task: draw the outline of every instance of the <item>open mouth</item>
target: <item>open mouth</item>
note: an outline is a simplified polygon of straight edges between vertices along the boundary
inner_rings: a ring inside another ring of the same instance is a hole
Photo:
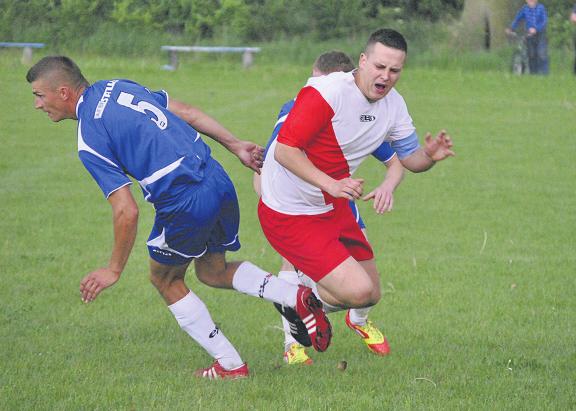
[[[387,87],[385,84],[381,83],[376,83],[375,86],[376,91],[379,93],[384,93],[386,91]]]

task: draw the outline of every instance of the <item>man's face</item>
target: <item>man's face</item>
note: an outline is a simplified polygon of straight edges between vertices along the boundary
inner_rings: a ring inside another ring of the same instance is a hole
[[[36,109],[40,109],[45,112],[52,121],[57,122],[68,118],[72,118],[67,107],[68,91],[68,87],[53,87],[45,78],[39,78],[31,83],[33,95],[35,96],[34,101],[34,105]]]
[[[532,8],[534,8],[538,2],[538,0],[526,0],[527,5]]]
[[[388,47],[380,43],[375,43],[368,49],[367,53],[362,53],[359,62],[359,68],[356,74],[355,79],[357,85],[361,91],[369,101],[374,102],[386,96],[399,79],[404,63],[406,56],[405,52],[397,49]]]

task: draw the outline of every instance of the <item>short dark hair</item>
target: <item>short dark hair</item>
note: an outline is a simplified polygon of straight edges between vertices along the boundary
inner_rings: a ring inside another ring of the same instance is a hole
[[[83,75],[80,69],[73,60],[65,56],[46,56],[40,60],[33,66],[29,70],[26,76],[26,80],[30,83],[49,74],[57,73],[63,81],[67,82],[71,86],[77,89],[83,87],[88,87],[89,83]]]
[[[334,50],[322,54],[317,58],[314,64],[314,68],[325,74],[329,74],[333,72],[340,72],[338,71],[348,72],[354,70],[355,66],[353,62],[347,54],[340,51]]]
[[[407,43],[404,37],[398,32],[392,29],[384,28],[376,31],[371,34],[366,44],[365,51],[366,52],[376,43],[380,43],[385,46],[403,51],[407,53],[408,48]]]

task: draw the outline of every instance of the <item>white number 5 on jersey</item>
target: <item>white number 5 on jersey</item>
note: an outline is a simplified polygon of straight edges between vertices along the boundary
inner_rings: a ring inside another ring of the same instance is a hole
[[[157,117],[156,118],[152,117],[150,119],[162,130],[166,129],[167,125],[167,118],[163,112],[160,109],[145,101],[141,101],[136,104],[133,104],[134,97],[132,94],[121,92],[117,100],[118,104],[124,106],[141,113],[146,114],[146,111],[150,112]]]

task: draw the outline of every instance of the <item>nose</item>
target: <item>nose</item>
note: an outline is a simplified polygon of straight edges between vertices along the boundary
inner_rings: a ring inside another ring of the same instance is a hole
[[[381,76],[384,81],[388,81],[390,76],[390,70],[388,69],[384,69],[381,74]]]
[[[35,97],[34,99],[34,103],[35,109],[41,109],[42,107],[42,101],[39,97]]]

